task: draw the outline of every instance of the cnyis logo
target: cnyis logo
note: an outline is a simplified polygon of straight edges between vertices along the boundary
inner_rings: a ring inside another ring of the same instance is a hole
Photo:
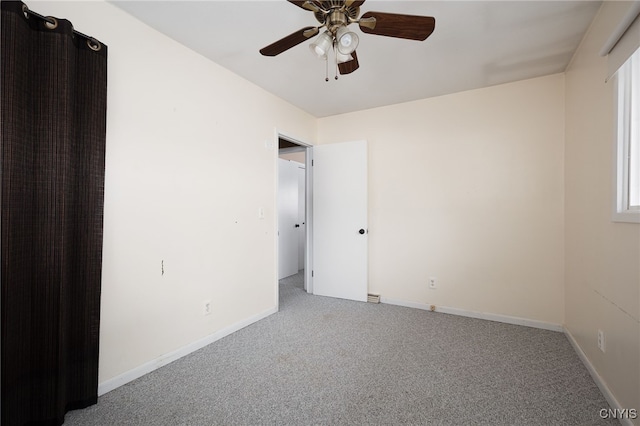
[[[638,419],[638,413],[637,409],[606,409],[602,408],[599,412],[600,417],[604,419]]]

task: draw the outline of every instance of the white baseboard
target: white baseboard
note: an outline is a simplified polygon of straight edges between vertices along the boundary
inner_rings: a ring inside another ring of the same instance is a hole
[[[560,332],[564,332],[564,327],[560,324],[553,323],[530,319],[497,314],[473,311],[450,307],[436,306],[436,312],[474,318],[530,327]],[[383,303],[413,308],[425,310],[431,310],[431,305],[415,302],[411,302],[399,300],[391,299],[381,296],[380,301]]]
[[[568,329],[564,328],[564,332],[567,338],[573,347],[575,351],[589,372],[598,387],[609,404],[612,409],[617,409],[619,410],[623,408],[617,400],[600,375],[599,375],[587,356]],[[629,426],[633,426],[632,420],[627,418],[620,418],[619,420],[622,425]]]
[[[161,356],[111,379],[106,380],[98,385],[98,395],[101,396],[121,386],[187,355],[208,345],[241,329],[277,312],[277,307],[275,307],[241,321],[225,328],[176,350]]]

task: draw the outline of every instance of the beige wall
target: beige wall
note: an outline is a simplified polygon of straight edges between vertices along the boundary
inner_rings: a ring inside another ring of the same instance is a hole
[[[166,37],[105,2],[30,2],[29,7],[41,14],[68,18],[79,31],[95,36],[108,45],[108,123],[106,166],[104,240],[99,382],[104,382],[232,325],[276,308],[277,284],[275,241],[275,207],[277,142],[275,128],[313,143],[316,131],[316,119]],[[203,301],[212,300],[213,314],[203,316]],[[257,219],[260,206],[265,208],[265,220]],[[264,148],[267,141],[273,144],[270,149]],[[160,272],[164,260],[164,276]]]
[[[389,299],[525,318],[557,324],[563,324],[564,206],[564,76],[559,74],[520,82],[320,119],[318,123],[318,142],[322,144],[366,138],[369,144],[369,290]],[[428,276],[438,277],[438,290],[428,290]]]
[[[605,83],[606,59],[597,54],[629,4],[608,3],[600,11],[566,73],[566,125],[565,222],[566,266],[565,325],[623,408],[640,408],[640,225],[611,222],[612,201],[614,114],[613,110],[614,82]],[[606,352],[602,353],[597,347],[597,329],[604,330],[606,341]]]

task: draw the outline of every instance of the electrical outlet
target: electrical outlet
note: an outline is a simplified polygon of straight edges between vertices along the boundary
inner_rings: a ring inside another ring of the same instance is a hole
[[[597,344],[599,349],[604,353],[605,351],[605,338],[604,333],[602,330],[598,330],[597,335]]]
[[[428,282],[429,288],[432,289],[436,289],[437,287],[437,278],[435,277],[429,277]]]
[[[212,308],[211,305],[211,301],[209,300],[207,300],[203,302],[203,315],[210,315],[211,313]]]

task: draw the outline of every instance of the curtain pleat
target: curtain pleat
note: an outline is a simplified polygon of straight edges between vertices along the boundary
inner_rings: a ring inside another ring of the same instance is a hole
[[[1,103],[2,145],[1,313],[2,325],[1,360],[2,403],[1,407],[2,425],[42,424],[60,425],[67,410],[86,407],[97,402],[98,366],[106,116],[107,48],[103,44],[97,53],[89,47],[84,38],[73,34],[71,22],[59,18],[56,29],[49,29],[43,20],[23,12],[23,3],[2,1],[2,98]]]

